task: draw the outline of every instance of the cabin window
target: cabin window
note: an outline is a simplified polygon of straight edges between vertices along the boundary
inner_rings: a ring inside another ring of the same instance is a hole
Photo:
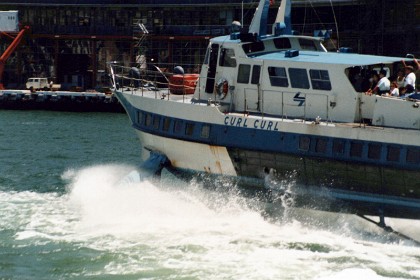
[[[287,38],[275,38],[277,39],[273,39],[274,44],[277,49],[289,49],[291,48],[291,44],[289,39]]]
[[[141,120],[141,124],[144,125],[146,124],[147,114],[146,112],[142,112],[141,115],[142,113]]]
[[[333,143],[333,153],[336,154],[344,154],[345,142],[342,140],[334,140]]]
[[[252,42],[254,43],[244,44],[242,47],[244,51],[246,54],[251,53],[264,51],[265,49],[264,43],[262,42]]]
[[[316,51],[317,49],[314,41],[309,39],[307,39],[299,38],[299,43],[301,47],[301,49],[306,50]]]
[[[238,83],[248,84],[249,82],[251,68],[250,65],[244,64],[240,64],[239,66],[237,80]]]
[[[331,90],[331,84],[328,71],[326,70],[314,70],[312,69],[308,72],[310,72],[310,75],[312,87],[313,89],[324,90]]]
[[[381,145],[377,144],[369,144],[368,147],[368,158],[371,159],[380,159],[381,151]]]
[[[210,125],[203,125],[201,129],[201,134],[199,135],[203,138],[209,138],[210,134]]]
[[[210,49],[209,50],[209,67],[208,69],[205,90],[206,93],[213,93],[214,89],[215,82],[215,78],[217,65],[217,61],[219,49],[219,45],[217,44],[212,44]]]
[[[406,160],[408,163],[419,164],[420,162],[420,149],[408,149],[407,152]]]
[[[152,115],[150,114],[145,114],[145,124],[146,126],[150,126],[152,122]]]
[[[291,85],[294,88],[309,89],[310,87],[307,73],[306,69],[298,68],[288,68]]]
[[[287,77],[286,70],[284,67],[268,67],[268,71],[270,80],[271,86],[286,87],[288,87],[289,86]]]
[[[260,78],[261,66],[259,65],[254,65],[252,69],[251,84],[259,84]]]
[[[219,66],[228,67],[235,67],[237,66],[236,61],[235,54],[233,49],[229,49],[223,48],[221,51],[221,57],[219,61]]]
[[[169,118],[164,118],[163,125],[163,131],[168,131],[170,127],[171,121],[171,119]]]
[[[310,147],[310,138],[306,136],[301,136],[299,139],[299,149],[304,151],[308,151]]]
[[[159,129],[160,119],[160,117],[158,116],[154,116],[153,121],[153,128],[155,129]]]
[[[327,148],[328,141],[325,139],[320,138],[322,139],[317,139],[316,141],[315,152],[320,153],[326,153],[327,149]]]
[[[390,146],[388,147],[387,156],[387,160],[389,161],[398,162],[400,157],[400,148],[398,147]]]
[[[185,135],[190,136],[192,136],[194,131],[194,124],[192,123],[186,123],[185,131]]]
[[[137,111],[137,122],[138,124],[142,124],[143,118],[143,113],[141,111]]]
[[[183,122],[179,120],[176,120],[174,124],[174,132],[177,133],[182,133]]]
[[[350,156],[353,157],[361,157],[362,155],[363,148],[363,144],[359,142],[351,142],[350,149]]]

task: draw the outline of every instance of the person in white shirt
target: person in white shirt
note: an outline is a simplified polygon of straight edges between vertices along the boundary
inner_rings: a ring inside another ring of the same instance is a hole
[[[405,67],[405,75],[406,73],[405,79],[404,86],[406,90],[406,93],[411,93],[415,91],[416,83],[416,76],[414,72],[413,71],[413,67],[409,65]]]
[[[389,93],[390,89],[390,82],[389,80],[386,76],[386,70],[382,69],[379,73],[379,78],[380,78],[377,84],[373,89],[371,92],[372,94],[376,93],[382,95],[380,94],[385,94]]]
[[[405,77],[404,70],[403,68],[402,68],[398,70],[396,81],[397,84],[399,89],[403,88],[404,86]]]
[[[399,97],[399,90],[397,82],[392,82],[390,86],[390,90],[389,95],[393,97]]]

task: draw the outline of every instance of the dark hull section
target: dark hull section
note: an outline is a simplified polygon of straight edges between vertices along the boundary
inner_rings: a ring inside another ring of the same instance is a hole
[[[269,153],[232,149],[228,150],[239,176],[246,177],[260,178],[262,184],[273,193],[282,195],[284,193],[293,197],[294,206],[317,208],[321,210],[352,212],[364,215],[384,215],[390,217],[396,217],[420,219],[420,173],[416,171],[393,169],[379,166],[313,158],[303,158],[298,156],[275,153]]]

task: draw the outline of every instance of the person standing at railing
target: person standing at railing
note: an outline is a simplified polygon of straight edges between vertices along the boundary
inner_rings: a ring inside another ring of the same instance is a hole
[[[406,90],[407,93],[411,93],[416,91],[416,75],[414,71],[414,68],[416,68],[417,73],[420,69],[420,65],[419,61],[415,58],[413,58],[413,62],[415,67],[411,66],[412,65],[407,65],[405,61],[403,60],[401,61],[404,66],[405,72],[405,79],[404,86]]]
[[[416,84],[416,76],[414,72],[413,71],[413,66],[409,66],[411,65],[405,67],[405,75],[406,73],[404,85],[406,92],[407,93],[411,93],[415,92]]]

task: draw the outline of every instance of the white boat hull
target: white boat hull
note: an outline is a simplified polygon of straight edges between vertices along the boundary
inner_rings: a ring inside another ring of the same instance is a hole
[[[236,176],[237,174],[235,170],[226,148],[224,147],[209,145],[162,137],[136,130],[143,149],[142,156],[144,161],[149,158],[149,151],[157,151],[167,156],[171,163],[172,167],[187,170],[231,176]]]

